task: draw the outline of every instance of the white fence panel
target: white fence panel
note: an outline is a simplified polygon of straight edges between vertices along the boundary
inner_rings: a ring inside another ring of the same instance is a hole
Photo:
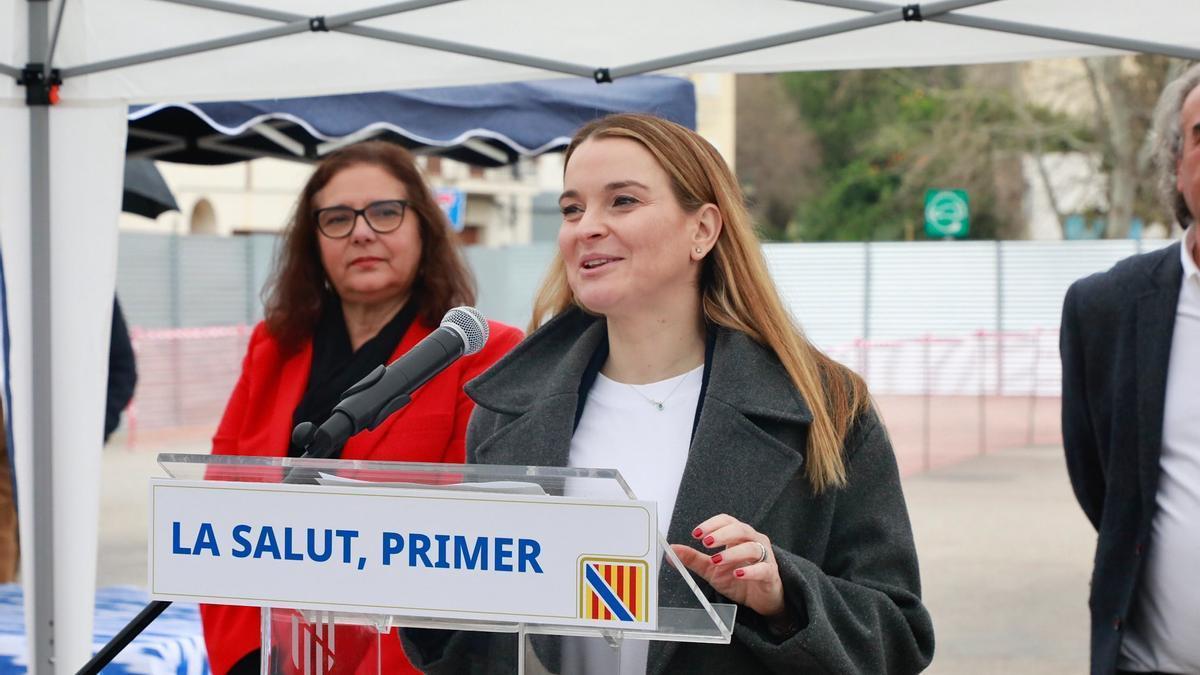
[[[843,348],[864,335],[866,315],[866,271],[867,245],[862,243],[830,243],[826,244],[768,244],[763,247],[770,272],[778,289],[794,319],[814,343],[840,352],[833,357],[852,367],[858,368],[858,351]]]
[[[1058,396],[1060,383],[1057,337],[1063,294],[1073,280],[1107,269],[1123,257],[1165,246],[1171,242],[1095,241],[1045,242],[825,243],[766,244],[763,255],[788,310],[813,342],[835,358],[864,375],[876,395],[993,396]],[[214,422],[239,365],[247,328],[262,317],[261,293],[277,254],[277,236],[268,234],[232,237],[196,237],[122,233],[119,252],[118,291],[129,322],[141,336],[139,415],[149,428],[151,418],[192,425]],[[489,317],[524,329],[530,318],[534,296],[555,257],[555,243],[545,242],[501,248],[468,247],[464,254],[477,279],[479,309]]]

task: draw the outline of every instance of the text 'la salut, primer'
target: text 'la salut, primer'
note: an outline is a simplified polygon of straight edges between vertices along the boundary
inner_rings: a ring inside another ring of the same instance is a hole
[[[366,556],[356,555],[361,533],[354,529],[302,528],[262,526],[257,528],[247,524],[234,525],[225,541],[219,538],[211,523],[201,522],[186,545],[181,523],[175,520],[172,524],[172,554],[183,555],[300,561],[344,563],[362,570],[368,561]],[[538,558],[543,547],[535,539],[441,534],[382,532],[376,545],[365,544],[366,550],[373,548],[382,566],[404,566],[416,568],[446,569],[543,574]]]

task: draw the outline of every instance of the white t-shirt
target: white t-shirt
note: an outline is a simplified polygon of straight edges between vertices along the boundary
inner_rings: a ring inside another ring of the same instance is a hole
[[[638,499],[657,502],[660,532],[668,532],[690,446],[691,435],[705,368],[701,366],[682,375],[663,381],[642,385],[621,384],[599,373],[588,395],[581,419],[571,441],[568,466],[586,468],[613,468],[618,469]],[[616,673],[616,653],[602,638],[565,638],[563,646],[563,674]],[[649,643],[644,640],[625,640],[621,648],[620,673],[645,673]],[[654,402],[662,402],[661,411]]]

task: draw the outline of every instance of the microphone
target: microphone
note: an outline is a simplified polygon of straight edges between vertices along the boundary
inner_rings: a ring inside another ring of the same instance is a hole
[[[351,436],[366,430],[374,430],[389,416],[408,403],[413,392],[462,356],[473,354],[481,350],[488,339],[489,331],[487,322],[475,308],[465,306],[452,308],[444,316],[439,327],[410,350],[387,366],[380,366],[344,392],[328,419],[317,428],[312,422],[301,422],[293,431],[292,442],[305,449],[304,458],[326,458],[334,456]]]
[[[439,327],[405,354],[386,367],[380,366],[345,392],[328,420],[318,428],[310,422],[303,422],[293,430],[293,442],[306,449],[305,458],[328,458],[337,452],[351,436],[361,431],[376,428],[390,415],[409,402],[411,393],[462,356],[473,354],[481,350],[489,336],[488,324],[477,310],[471,307],[455,307],[445,314]],[[170,605],[172,601],[152,601],[90,660],[76,675],[98,675],[106,665]],[[312,473],[293,471],[283,478],[285,483],[310,482]]]

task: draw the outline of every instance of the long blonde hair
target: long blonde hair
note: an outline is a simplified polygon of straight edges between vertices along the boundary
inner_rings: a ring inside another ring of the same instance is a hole
[[[565,164],[582,143],[593,138],[622,138],[634,140],[651,152],[670,177],[673,192],[684,210],[693,213],[705,204],[716,204],[725,224],[700,273],[703,315],[711,323],[745,333],[774,352],[812,412],[813,420],[808,437],[806,472],[814,491],[845,485],[846,471],[842,448],[852,422],[868,405],[867,385],[856,374],[826,356],[805,338],[786,310],[770,276],[738,183],[716,149],[699,135],[673,122],[642,114],[614,114],[582,126],[566,150]],[[558,255],[537,294],[529,332],[536,330],[545,320],[568,309],[576,301],[567,281],[563,259]]]

